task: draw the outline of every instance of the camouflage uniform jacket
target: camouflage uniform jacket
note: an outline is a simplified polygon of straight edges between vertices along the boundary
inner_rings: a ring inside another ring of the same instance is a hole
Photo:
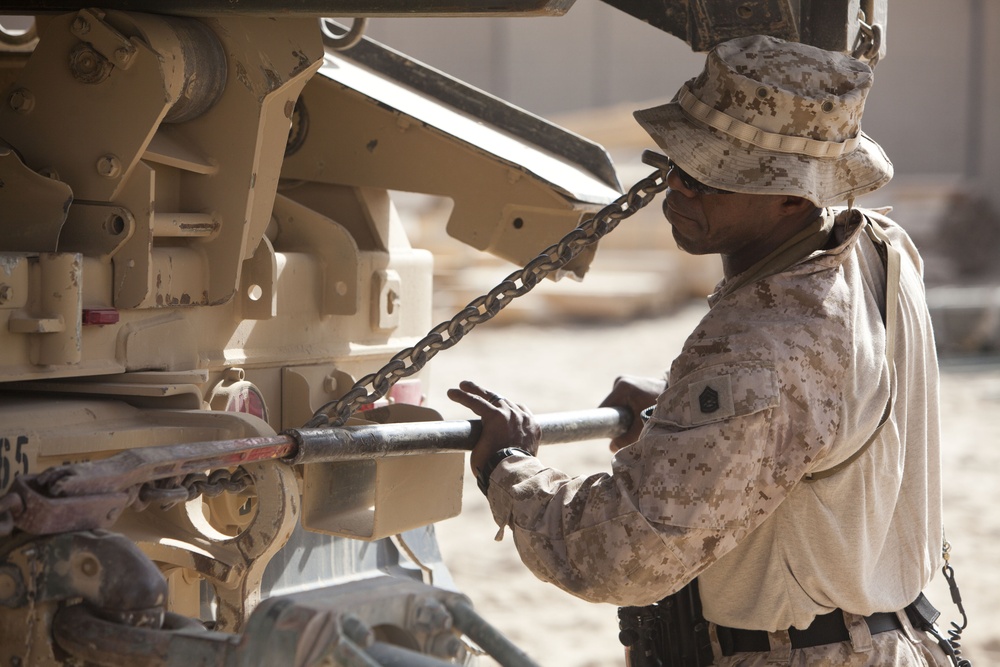
[[[902,257],[895,363],[897,387],[890,421],[862,457],[834,476],[810,483],[802,479],[807,473],[828,469],[853,454],[876,429],[890,393],[884,323],[885,269],[875,246],[862,231],[865,217],[857,210],[837,213],[831,242],[792,267],[730,291],[725,281],[710,299],[711,308],[670,367],[669,382],[639,440],[615,454],[611,473],[571,479],[534,457],[509,457],[492,474],[488,498],[497,524],[511,529],[522,560],[537,576],[587,600],[639,606],[664,598],[698,575],[707,620],[727,626],[772,631],[807,627],[815,616],[839,608],[861,615],[901,609],[917,596],[939,565],[941,534],[936,354],[922,283],[922,262],[907,235],[886,217],[867,211],[868,218],[884,229]]]

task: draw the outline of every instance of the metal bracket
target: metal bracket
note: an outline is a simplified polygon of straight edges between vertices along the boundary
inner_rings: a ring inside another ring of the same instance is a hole
[[[131,41],[104,21],[104,13],[97,10],[85,9],[77,14],[70,26],[72,34],[82,41],[92,46],[96,51],[108,61],[123,69],[128,69],[133,64],[137,49]]]

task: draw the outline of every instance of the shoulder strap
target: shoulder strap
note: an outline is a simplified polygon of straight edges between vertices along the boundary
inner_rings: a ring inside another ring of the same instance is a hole
[[[847,459],[828,469],[806,474],[803,479],[807,481],[814,481],[832,476],[850,465],[866,452],[877,438],[890,417],[894,400],[895,376],[895,334],[898,315],[898,304],[900,284],[900,253],[892,245],[889,238],[879,226],[866,217],[865,231],[875,246],[884,252],[883,258],[886,270],[885,305],[886,353],[889,369],[890,393],[881,420],[867,441]]]
[[[834,226],[834,215],[823,212],[784,243],[752,266],[723,285],[719,294],[720,298],[756,281],[785,271],[824,247],[828,242]]]

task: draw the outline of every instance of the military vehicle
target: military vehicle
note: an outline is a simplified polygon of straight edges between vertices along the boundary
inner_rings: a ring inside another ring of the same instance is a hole
[[[489,3],[218,0],[110,0],[97,9],[71,0],[12,0],[0,9],[0,186],[0,664],[7,665],[418,665],[467,664],[483,651],[505,666],[534,664],[486,623],[451,583],[434,538],[433,523],[460,512],[464,458],[475,423],[446,423],[424,402],[425,363],[545,276],[585,273],[598,237],[664,187],[662,164],[625,197],[604,149],[361,36],[365,16],[563,14],[573,0],[497,0]],[[702,49],[739,34],[766,33],[878,57],[885,4],[796,0],[620,2],[613,3]],[[409,244],[393,191],[432,193],[455,201],[447,232],[474,247],[527,266],[450,320],[431,329],[432,256]],[[622,414],[554,418],[545,430],[568,440],[621,428]],[[354,20],[347,30],[319,18],[334,15]]]

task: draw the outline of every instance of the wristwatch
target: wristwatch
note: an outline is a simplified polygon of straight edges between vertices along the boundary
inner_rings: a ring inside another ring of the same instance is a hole
[[[494,471],[501,461],[513,455],[533,456],[529,452],[521,448],[515,447],[508,447],[500,450],[491,455],[477,474],[477,485],[484,495],[487,495],[491,476]]]

